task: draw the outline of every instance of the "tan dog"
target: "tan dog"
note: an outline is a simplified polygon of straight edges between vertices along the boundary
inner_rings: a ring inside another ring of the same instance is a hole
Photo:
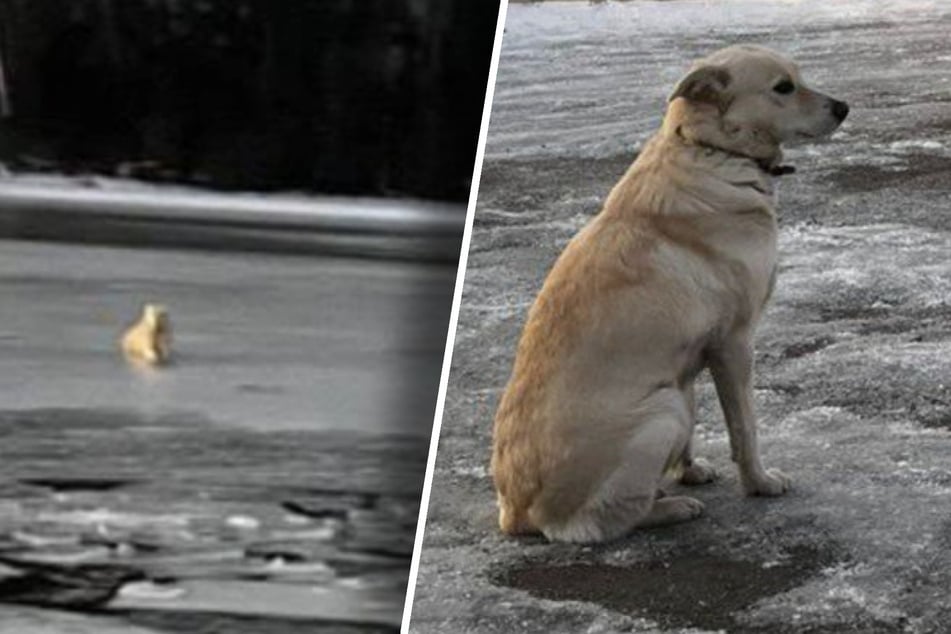
[[[140,319],[124,333],[120,341],[120,347],[127,358],[132,361],[145,363],[151,365],[161,365],[169,362],[171,354],[171,324],[167,311],[163,306],[155,304],[145,304]]]
[[[788,477],[763,466],[758,452],[752,391],[752,334],[775,281],[777,231],[772,176],[782,173],[780,144],[799,138],[824,136],[835,130],[849,112],[846,104],[806,88],[795,66],[767,48],[736,45],[699,61],[673,91],[663,125],[608,196],[602,212],[575,236],[555,264],[528,315],[512,373],[495,418],[492,470],[498,494],[500,528],[510,534],[541,532],[552,540],[591,542],[618,538],[635,528],[680,522],[699,516],[703,504],[689,496],[665,497],[659,488],[665,474],[677,471],[683,484],[700,484],[716,477],[712,469],[691,459],[690,444],[695,417],[693,383],[704,367],[710,369],[726,419],[732,451],[746,494],[780,496],[790,487]]]

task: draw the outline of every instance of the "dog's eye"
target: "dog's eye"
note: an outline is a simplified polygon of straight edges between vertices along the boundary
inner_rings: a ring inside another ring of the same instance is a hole
[[[792,93],[795,89],[794,84],[789,80],[782,80],[775,85],[773,89],[776,93],[783,94],[788,94]]]

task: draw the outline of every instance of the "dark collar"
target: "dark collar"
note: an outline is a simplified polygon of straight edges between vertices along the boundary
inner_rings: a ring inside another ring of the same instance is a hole
[[[791,174],[796,172],[796,167],[789,165],[785,165],[771,166],[763,161],[758,160],[757,163],[760,169],[770,175],[776,177]]]

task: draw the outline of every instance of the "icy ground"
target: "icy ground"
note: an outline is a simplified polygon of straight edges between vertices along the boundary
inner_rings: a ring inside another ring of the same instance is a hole
[[[710,2],[552,3],[510,5],[466,280],[412,623],[416,632],[756,632],[761,633],[946,632],[951,618],[951,157],[951,6],[942,1],[748,1]],[[661,118],[665,95],[693,58],[735,42],[755,42],[785,51],[797,60],[812,86],[850,102],[853,114],[828,142],[789,149],[786,159],[800,170],[780,183],[781,265],[777,290],[758,336],[756,393],[765,461],[793,476],[794,490],[779,500],[741,498],[712,385],[702,383],[697,447],[724,475],[719,483],[691,491],[706,504],[706,515],[693,523],[640,533],[600,548],[553,546],[538,540],[509,540],[498,535],[488,465],[491,423],[526,310],[558,251],[592,213]]]

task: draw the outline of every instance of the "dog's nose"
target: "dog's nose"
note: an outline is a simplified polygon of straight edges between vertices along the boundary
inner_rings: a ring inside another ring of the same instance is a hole
[[[836,100],[833,100],[832,105],[832,113],[840,122],[844,120],[847,116],[849,112],[849,106],[844,102]]]

